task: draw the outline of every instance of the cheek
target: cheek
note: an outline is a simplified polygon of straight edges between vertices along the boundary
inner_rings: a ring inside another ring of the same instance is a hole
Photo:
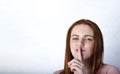
[[[71,42],[70,45],[71,52],[72,51],[76,51],[77,46],[76,45],[76,44]]]
[[[75,57],[76,55],[77,50],[76,49],[76,45],[74,43],[70,43],[70,49],[73,56]]]
[[[85,47],[88,53],[91,54],[92,54],[93,50],[93,44],[88,44],[90,45],[85,45]]]

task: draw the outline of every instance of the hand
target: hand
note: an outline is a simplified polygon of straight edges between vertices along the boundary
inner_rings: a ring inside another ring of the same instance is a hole
[[[78,48],[77,58],[74,59],[69,62],[68,61],[68,66],[73,73],[74,71],[74,74],[86,74],[85,71],[86,73],[84,65],[82,62],[81,50],[79,49]]]

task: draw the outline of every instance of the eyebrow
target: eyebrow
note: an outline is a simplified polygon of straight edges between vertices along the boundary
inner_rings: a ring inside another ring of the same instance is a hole
[[[78,36],[80,35],[75,34],[71,35],[74,36],[80,37]]]
[[[85,37],[90,36],[91,37],[95,37],[92,35],[85,35]]]
[[[85,35],[85,37],[90,36],[91,37],[95,37],[92,35]],[[75,34],[71,35],[74,36],[79,37],[79,35]]]

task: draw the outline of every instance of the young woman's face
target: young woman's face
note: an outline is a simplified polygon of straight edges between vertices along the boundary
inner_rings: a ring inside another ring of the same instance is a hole
[[[78,59],[78,50],[80,50],[80,54],[82,59],[85,60],[89,59],[92,55],[93,48],[94,44],[94,34],[92,29],[89,25],[79,24],[81,25],[77,25],[72,29],[70,41],[70,46],[71,52],[74,58],[77,59]]]

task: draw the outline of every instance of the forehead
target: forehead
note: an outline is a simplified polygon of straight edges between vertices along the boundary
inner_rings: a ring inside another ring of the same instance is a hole
[[[93,36],[94,35],[93,30],[89,25],[81,24],[79,25],[74,26],[71,32],[71,36],[72,34],[83,35],[92,35]]]

